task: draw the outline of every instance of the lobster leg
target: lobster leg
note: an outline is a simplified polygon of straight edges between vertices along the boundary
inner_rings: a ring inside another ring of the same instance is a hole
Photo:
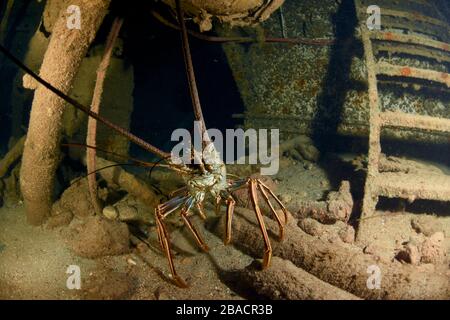
[[[202,219],[202,220],[206,220],[207,217],[204,211],[204,208],[202,203],[198,203],[196,206],[199,214]]]
[[[188,213],[194,201],[193,198],[187,195],[181,195],[167,201],[164,203],[159,205],[155,210],[155,218],[157,226],[158,236],[159,242],[168,260],[170,270],[172,278],[177,285],[182,288],[185,288],[189,285],[177,274],[174,263],[172,253],[170,246],[170,237],[163,220],[171,213],[177,210],[181,207],[182,208],[180,214],[185,224],[192,233],[196,241],[201,249],[206,252],[209,250],[207,245],[189,218]]]
[[[165,219],[168,215],[181,207],[189,198],[190,197],[186,195],[184,196],[178,196],[169,200],[162,204],[158,205],[158,210],[161,215],[162,219]]]
[[[180,188],[173,191],[169,193],[168,197],[170,198],[174,197],[184,194],[188,193],[187,192],[187,190],[186,186],[184,186]]]
[[[184,186],[174,191],[169,194],[169,197],[175,197],[181,195],[186,195],[187,193],[187,187]],[[207,217],[206,216],[202,203],[197,203],[196,206],[197,209],[199,214],[202,219],[202,220],[206,220]]]
[[[256,184],[256,189],[260,192],[264,199],[276,221],[280,229],[279,234],[279,240],[281,241],[284,237],[285,225],[287,221],[287,210],[281,202],[269,188],[259,179],[254,179]],[[251,178],[246,180],[237,180],[230,183],[229,192],[235,191],[245,187],[249,188],[249,195],[250,193],[250,182]],[[284,222],[280,217],[280,216],[276,211],[274,207],[270,201],[269,196],[273,197],[277,202],[281,208],[284,214]],[[232,215],[233,213],[229,213],[227,209],[227,214]],[[227,216],[227,221],[232,219]],[[251,196],[246,200],[249,201]],[[248,201],[246,206],[248,208]],[[230,223],[230,229],[231,227],[231,221]],[[235,205],[233,202],[233,207]],[[228,205],[228,199],[227,202]],[[228,232],[231,233],[231,231]],[[227,244],[227,242],[224,243]]]
[[[221,201],[222,203],[222,199],[219,195],[217,198],[216,196],[215,203],[215,214],[218,215],[219,215],[220,211]]]
[[[284,216],[284,224],[286,224],[288,220],[288,215],[286,207],[285,207],[281,201],[273,192],[269,187],[265,185],[262,181],[258,180],[259,185],[263,187],[275,200],[281,208],[283,212]]]
[[[177,274],[174,264],[171,250],[169,240],[169,235],[165,226],[163,222],[164,216],[160,211],[159,206],[155,209],[155,214],[159,240],[161,246],[167,257],[171,274],[173,280],[179,287],[184,288],[188,287],[187,283]]]
[[[270,241],[262,214],[260,208],[258,204],[257,187],[257,181],[253,179],[249,179],[250,188],[249,189],[251,202],[257,218],[260,229],[262,233],[265,246],[265,250],[263,258],[262,268],[265,269],[270,265],[272,254],[272,249]]]
[[[232,218],[234,211],[235,201],[231,196],[227,199],[226,204],[227,202],[226,222],[225,233],[224,244],[227,245],[231,242],[232,219]]]
[[[202,238],[200,234],[196,229],[190,220],[188,216],[188,211],[184,207],[181,211],[181,216],[184,222],[189,229],[192,233],[198,244],[203,251],[208,252],[209,248]]]
[[[270,208],[270,209],[276,220],[279,227],[279,240],[281,241],[284,237],[284,226],[278,214],[275,210],[269,199],[269,198],[266,192],[258,180],[258,188],[263,196],[264,199],[267,204]]]

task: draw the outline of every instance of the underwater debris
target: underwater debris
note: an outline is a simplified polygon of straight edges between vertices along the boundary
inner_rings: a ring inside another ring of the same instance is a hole
[[[396,173],[431,175],[436,175],[445,176],[445,174],[442,169],[441,169],[435,165],[426,163],[414,160],[393,156],[388,156],[384,153],[380,153],[379,164],[379,173],[387,172]],[[355,171],[361,171],[359,170],[367,171],[367,155],[361,155],[354,158],[350,163],[355,167]]]
[[[416,174],[429,174],[446,175],[443,171],[437,167],[433,165],[420,162],[412,160],[401,158],[393,156],[386,156],[384,153],[380,154],[380,159],[379,168],[380,172],[398,172]]]
[[[74,215],[70,210],[66,210],[59,208],[58,202],[53,205],[52,210],[52,215],[47,219],[46,224],[46,228],[50,229],[54,229],[60,227],[66,226],[70,224],[74,217]]]
[[[4,206],[3,205],[3,194],[5,186],[5,184],[1,178],[0,180],[0,207]]]
[[[447,299],[450,295],[450,289],[447,276],[418,268],[393,262],[387,262],[363,253],[361,248],[346,244],[329,243],[307,234],[297,227],[295,219],[291,218],[286,226],[286,239],[282,242],[273,242],[273,249],[274,255],[292,262],[298,267],[303,269],[320,279],[364,299]],[[264,247],[261,237],[257,230],[257,223],[250,211],[242,208],[236,208],[236,214],[233,220],[233,242],[236,247],[253,256],[258,256]],[[383,290],[370,290],[367,286],[367,267],[376,264],[383,272]],[[218,235],[223,236],[225,219],[221,218],[219,223],[210,226],[211,230]],[[269,219],[265,219],[270,234],[275,234],[276,224]]]
[[[331,243],[338,242],[339,238],[343,243],[354,243],[355,239],[355,230],[352,226],[340,221],[333,224],[323,224],[316,220],[312,218],[305,218],[299,220],[298,226],[305,232],[310,235],[319,237],[320,238]]]
[[[122,126],[124,135],[135,133],[163,148],[169,149],[172,126],[185,127],[193,115],[186,113],[187,91],[179,73],[183,66],[177,48],[179,34],[151,20],[147,9],[156,12],[163,8],[170,27],[215,44],[193,41],[192,53],[205,106],[205,117],[221,130],[226,126],[243,126],[230,115],[236,112],[246,128],[280,129],[282,141],[280,145],[280,173],[267,179],[254,175],[259,165],[228,166],[222,180],[230,185],[235,177],[251,177],[249,190],[222,189],[221,193],[233,194],[240,204],[253,204],[259,224],[251,212],[239,207],[232,225],[233,200],[222,195],[228,206],[228,231],[211,233],[203,228],[203,207],[185,206],[181,216],[162,210],[167,228],[156,226],[154,207],[166,201],[170,193],[193,182],[191,176],[202,178],[195,165],[186,180],[181,174],[157,167],[145,178],[143,171],[156,163],[142,163],[138,169],[130,156],[148,159],[154,156],[129,146],[130,140],[121,136],[120,146],[110,126],[98,140],[98,152],[114,162],[92,158],[98,162],[99,194],[103,211],[95,210],[84,179],[86,159],[49,154],[58,164],[58,178],[52,191],[56,196],[75,178],[83,179],[69,187],[53,206],[44,229],[27,226],[18,183],[23,143],[10,148],[24,133],[33,94],[46,85],[29,75],[23,76],[23,88],[19,80],[23,73],[12,64],[0,62],[4,84],[0,93],[6,114],[0,127],[6,134],[1,151],[7,155],[0,163],[0,196],[5,200],[0,212],[0,297],[84,299],[237,299],[262,297],[276,299],[336,299],[340,298],[399,299],[448,298],[448,205],[438,201],[419,201],[400,208],[407,200],[382,199],[363,243],[355,243],[355,228],[347,223],[351,212],[358,218],[364,172],[354,172],[347,160],[366,150],[368,98],[361,44],[354,32],[354,6],[352,1],[287,1],[281,24],[277,15],[255,28],[230,28],[219,25],[208,35],[197,31],[211,28],[211,21],[220,23],[220,13],[203,10],[176,18],[162,0],[118,8],[113,0],[100,30],[83,61],[67,102],[80,101],[78,106],[89,105],[97,67],[105,47],[105,38],[113,20],[125,16],[126,21],[113,55],[103,98],[102,118]],[[404,159],[380,154],[379,169],[395,181],[399,174],[419,173],[423,177],[409,182],[420,184],[432,175],[442,177],[448,172],[446,154],[426,154],[435,148],[429,142],[448,142],[448,88],[449,46],[431,38],[449,42],[448,32],[441,37],[405,30],[390,34],[373,32],[374,50],[384,63],[399,63],[401,77],[382,76],[377,81],[389,91],[378,98],[388,112],[380,117],[391,137],[407,140],[411,149],[395,149],[397,141],[384,141],[388,151],[398,156],[403,150],[418,159],[423,156],[443,163],[434,168]],[[14,3],[14,10],[0,6],[0,37],[8,49],[33,70],[38,70],[49,41],[57,31],[59,12],[73,0],[22,1],[8,0],[8,7]],[[56,148],[67,147],[71,141],[84,141],[86,115],[68,105],[61,125],[63,145],[58,141]],[[272,242],[285,222],[283,209],[274,209],[263,201],[266,184],[294,214],[286,229],[286,243]],[[64,286],[64,265],[79,264],[83,279],[83,290],[68,292]],[[380,290],[368,290],[368,264],[379,267],[383,276]],[[422,78],[430,79],[440,74],[442,81],[434,88],[425,79],[404,79],[418,71],[410,68],[434,69],[433,77],[422,73]],[[176,266],[192,287],[181,291],[172,285]],[[248,265],[253,258],[260,258],[265,250],[265,266],[270,261],[271,243],[274,251],[272,267],[262,272],[258,261]],[[212,222],[214,198],[202,204]],[[231,3],[227,0],[182,0],[186,3]],[[283,1],[249,0],[262,8]],[[201,255],[195,241],[202,233],[201,247],[215,249]],[[331,190],[342,180],[349,180],[347,190]],[[119,247],[118,243],[134,253],[123,254],[109,249]],[[240,291],[245,283],[256,293],[250,296]],[[235,235],[234,246],[222,246],[223,237],[227,241]],[[413,4],[435,5],[435,1],[413,0]],[[80,253],[93,258],[82,258],[69,249],[73,244]],[[167,255],[172,273],[162,270]],[[226,281],[232,273],[239,277],[237,284]],[[419,56],[424,58],[417,62],[403,56]],[[193,225],[200,225],[199,232],[189,233]],[[192,30],[178,26],[177,22],[186,22]],[[192,212],[192,225],[183,223]],[[439,178],[433,181],[437,189],[443,180]],[[396,24],[390,15],[383,22]],[[400,18],[402,25],[414,15]],[[218,228],[223,228],[226,219],[223,215]],[[415,45],[424,39],[425,49]],[[437,134],[429,133],[429,126],[438,130]],[[246,12],[256,17],[258,9]],[[77,145],[83,157],[85,146]],[[179,90],[172,95],[171,83]],[[186,61],[192,75],[192,61]],[[277,38],[288,34],[295,39]],[[440,117],[433,120],[420,114]],[[153,50],[145,50],[144,45],[152,45]],[[404,129],[394,129],[402,121]],[[391,4],[401,7],[401,0]],[[427,144],[414,144],[419,139]],[[69,154],[78,152],[70,147]],[[91,163],[86,171],[93,172]]]
[[[358,297],[319,279],[313,275],[294,265],[291,261],[282,259],[274,256],[272,263],[272,268],[264,272],[260,272],[260,262],[256,260],[250,265],[244,269],[239,271],[237,277],[246,286],[255,291],[258,296],[275,300],[283,299],[292,300],[361,300]]]
[[[214,197],[217,203],[227,202],[227,218],[229,222],[225,239],[226,244],[230,242],[231,236],[231,222],[235,201],[232,195],[233,191],[242,188],[247,188],[251,196],[252,205],[259,222],[265,243],[264,260],[263,267],[267,268],[270,264],[272,253],[270,242],[261,213],[257,194],[260,192],[276,218],[280,229],[279,239],[283,239],[284,231],[284,224],[287,220],[287,210],[275,194],[261,180],[248,178],[228,182],[225,164],[220,160],[213,143],[207,136],[205,142],[211,142],[207,145],[211,154],[209,159],[213,158],[217,162],[213,165],[205,163],[203,156],[198,167],[191,167],[185,164],[176,164],[169,161],[170,154],[159,149],[105,118],[94,112],[66,94],[73,80],[73,76],[66,81],[70,83],[65,89],[61,90],[52,85],[27,67],[4,47],[0,46],[2,52],[47,89],[61,100],[69,103],[77,109],[99,121],[153,154],[168,162],[168,167],[189,177],[186,182],[187,186],[176,191],[173,198],[156,206],[155,215],[161,248],[165,251],[173,279],[178,286],[186,288],[188,284],[176,274],[170,247],[169,234],[163,221],[171,213],[179,209],[180,216],[203,250],[208,252],[208,247],[204,242],[189,218],[189,212],[194,203],[202,217],[206,218],[203,212],[203,203],[206,192]],[[59,150],[56,146],[61,134],[60,126],[62,117],[62,110],[53,111],[47,116],[39,109],[36,113],[42,117],[43,123],[49,125],[56,124],[57,130],[53,132],[53,136],[49,135],[50,141],[55,140],[50,150],[35,149],[30,146],[30,158],[37,157],[41,151],[48,151],[50,158],[41,157],[39,162],[48,162],[43,170],[35,172],[31,180],[35,180],[40,173],[46,173],[44,186],[50,187],[45,191],[39,190],[35,184],[25,185],[28,177],[24,179],[25,188],[29,187],[28,202],[32,204],[27,206],[29,224],[40,225],[47,217],[46,207],[50,205],[52,198],[51,192],[54,182],[54,173],[57,164],[52,157],[59,155]],[[199,122],[202,135],[207,132],[200,103],[186,27],[180,0],[176,0],[177,14],[182,33],[182,46],[195,118]],[[68,63],[75,59],[67,71],[74,71],[74,66],[79,65],[81,56],[76,55],[69,55]],[[269,198],[277,202],[285,217],[282,223]],[[27,141],[32,137],[37,136],[37,127],[32,135],[28,132]],[[92,32],[90,41],[80,50],[86,49],[96,32]],[[29,209],[41,209],[37,213]],[[27,151],[27,143],[24,152],[24,159]],[[37,165],[32,161],[28,166]],[[192,158],[199,156],[193,152]],[[52,48],[52,40],[48,46]],[[23,167],[29,168],[24,163]],[[54,31],[53,36],[58,33]],[[30,119],[30,129],[32,123]]]
[[[52,207],[51,216],[58,216],[62,214],[66,211],[70,212],[75,216],[81,219],[94,215],[95,213],[90,196],[89,197],[88,185],[86,180],[80,180],[75,182],[63,192],[59,200],[54,203]],[[106,190],[104,190],[103,195],[106,196]]]
[[[8,172],[11,168],[11,167],[22,155],[26,136],[24,136],[18,140],[14,145],[2,159],[0,159],[0,178],[3,178]]]
[[[353,198],[350,192],[350,183],[347,181],[342,181],[338,191],[334,191],[329,193],[325,201],[301,202],[298,210],[295,214],[297,218],[307,218],[309,217],[326,224],[332,224],[338,221],[348,222],[353,209]]]
[[[129,194],[127,194],[124,198],[112,205],[107,206],[103,208],[102,215],[111,220],[118,220],[124,222],[138,222],[148,224],[154,223],[154,218],[153,213],[147,205],[145,205]]]
[[[23,154],[20,184],[27,212],[27,221],[33,225],[40,225],[48,218],[52,203],[55,172],[59,162],[59,143],[61,136],[61,125],[65,101],[57,97],[45,87],[40,86],[35,91],[26,141]],[[84,12],[81,30],[73,30],[67,33],[67,21],[68,13],[64,11],[55,24],[50,42],[44,57],[40,72],[41,77],[49,80],[62,92],[67,93],[70,89],[82,60],[85,56],[107,11],[109,1],[103,0],[95,0],[93,1],[74,1]]]
[[[208,31],[212,29],[212,19],[215,18],[224,23],[228,23],[233,26],[247,26],[259,23],[268,19],[272,13],[278,9],[284,2],[284,0],[268,0],[264,1],[258,0],[240,0],[236,1],[228,0],[223,0],[219,1],[215,0],[185,0],[182,5],[183,10],[189,15],[193,17],[193,21],[198,25],[201,31]],[[162,0],[173,8],[175,8],[175,0]]]
[[[114,162],[98,157],[96,159],[99,166],[105,169],[98,172],[106,182],[109,188],[98,188],[97,194],[101,203],[106,203],[108,193],[112,190],[124,190],[129,194],[120,201],[112,205],[108,205],[102,210],[102,214],[107,218],[111,220],[130,221],[141,220],[152,221],[152,215],[148,213],[159,201],[159,197],[155,193],[145,182],[126,171]],[[78,179],[68,188],[63,193],[60,198],[53,206],[51,216],[47,226],[52,228],[67,224],[71,212],[75,216],[82,219],[95,214],[92,198],[89,193],[88,182],[84,179]]]
[[[102,270],[96,271],[87,278],[85,285],[83,285],[80,295],[82,298],[90,300],[117,300],[126,299],[130,297],[136,289],[137,285],[137,279],[124,272],[118,272],[111,269]]]
[[[108,67],[110,63],[112,52],[124,19],[116,18],[113,23],[111,30],[108,36],[107,42],[103,56],[97,70],[97,75],[90,110],[95,113],[100,114],[100,106],[102,99],[103,88]],[[87,148],[86,153],[86,166],[88,172],[94,172],[96,169],[96,157],[97,135],[97,120],[89,116],[87,130],[86,145],[94,147],[92,148]],[[95,174],[87,176],[89,191],[94,208],[97,215],[102,214],[102,206],[98,197],[97,192],[98,186]]]
[[[324,39],[298,38],[285,38],[271,37],[265,36],[261,39],[262,38],[244,37],[239,36],[237,37],[222,37],[213,35],[209,35],[189,29],[187,31],[189,35],[196,38],[200,40],[214,43],[258,43],[262,42],[271,43],[297,44],[301,44],[317,46],[330,46],[334,43],[335,39],[330,38]],[[154,18],[162,24],[175,30],[180,30],[180,27],[164,18],[162,15],[157,12],[152,10],[151,13]],[[239,117],[242,115],[236,115]]]
[[[425,215],[417,217],[411,219],[411,225],[414,230],[419,233],[421,233],[428,237],[431,236],[437,232],[444,232],[444,235],[448,236],[450,236],[445,234],[445,228],[443,224],[443,223],[438,220],[437,220],[435,216]]]
[[[445,237],[443,232],[436,232],[425,240],[420,246],[421,258],[421,263],[431,263],[435,264],[439,263],[443,261],[446,255],[444,244]]]
[[[120,255],[129,252],[130,237],[130,233],[126,224],[121,222],[108,220],[98,216],[86,217],[80,224],[75,224],[71,226],[66,235],[68,245],[78,256],[89,258],[96,258],[111,255]]]
[[[118,210],[113,206],[105,206],[102,211],[103,216],[108,219],[111,220],[115,220],[119,217],[118,212]]]
[[[3,181],[3,204],[8,207],[14,207],[21,204],[22,195],[21,195],[19,182],[20,170],[20,161],[18,165],[14,166],[10,172],[10,175],[7,177],[2,179]]]
[[[0,206],[4,205],[8,206],[12,206],[17,204],[20,200],[22,198],[20,190],[19,182],[20,166],[20,159],[22,155],[26,136],[24,136],[16,141],[14,145],[0,161]]]
[[[365,219],[374,215],[380,197],[405,199],[411,203],[418,199],[446,201],[450,201],[450,178],[445,175],[431,175],[391,172],[380,172],[380,155],[382,150],[381,135],[382,129],[387,127],[439,133],[450,133],[450,120],[444,117],[423,115],[413,112],[400,110],[393,112],[389,110],[390,106],[379,97],[378,77],[383,76],[390,78],[400,78],[403,82],[414,81],[424,81],[432,87],[436,85],[450,87],[450,75],[446,72],[436,70],[431,67],[416,66],[423,60],[419,53],[413,60],[409,59],[404,62],[389,58],[389,63],[378,57],[379,52],[375,50],[374,39],[380,40],[380,34],[372,34],[366,25],[364,12],[365,8],[363,1],[355,1],[359,24],[359,34],[363,44],[369,97],[369,146],[367,171],[361,217],[358,229],[358,241],[363,242],[369,222]],[[413,29],[416,21],[424,21],[430,24],[438,25],[447,29],[448,25],[441,20],[413,13],[388,9],[383,9],[384,15],[404,18],[409,21]],[[396,39],[398,43],[406,42],[421,46],[429,47],[438,45],[441,50],[448,52],[448,44],[426,41],[421,41],[421,37],[417,36],[405,39],[400,36]],[[385,32],[383,41],[394,42],[394,34]],[[421,32],[426,34],[425,29]]]
[[[281,143],[280,148],[280,154],[286,153],[292,156],[296,160],[307,160],[313,162],[317,162],[320,157],[320,152],[314,144],[313,140],[309,137],[305,135],[299,135],[291,139],[285,141]]]
[[[107,182],[110,187],[116,186],[132,195],[136,198],[140,200],[142,203],[151,208],[156,206],[159,202],[159,196],[143,181],[137,177],[130,173],[126,171],[114,162],[97,157],[97,165],[102,168],[106,168],[99,172],[100,176]]]
[[[413,265],[418,265],[420,264],[421,256],[419,250],[419,248],[413,243],[407,243],[404,247],[404,248],[399,251],[396,256],[396,259],[409,263]]]
[[[443,232],[437,232],[426,238],[422,243],[417,244],[411,241],[405,244],[401,250],[397,253],[396,257],[398,260],[406,262],[414,265],[425,264],[441,264],[444,260],[446,256],[446,252],[444,242],[445,238]]]

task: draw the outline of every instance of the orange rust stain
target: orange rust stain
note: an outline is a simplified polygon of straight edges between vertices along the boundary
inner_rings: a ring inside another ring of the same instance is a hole
[[[401,70],[401,75],[404,76],[410,76],[412,73],[411,69],[408,67],[403,67]]]
[[[443,50],[449,51],[450,50],[450,46],[448,44],[444,44],[442,47]]]
[[[446,73],[441,73],[442,80],[443,78],[444,80],[448,78],[448,74]]]
[[[385,39],[388,40],[394,40],[394,36],[393,33],[389,32],[388,31],[385,35]]]
[[[299,89],[303,89],[306,84],[306,80],[304,79],[298,79],[296,82]]]
[[[318,94],[320,90],[320,87],[316,86],[313,86],[310,91],[311,97],[316,97]]]

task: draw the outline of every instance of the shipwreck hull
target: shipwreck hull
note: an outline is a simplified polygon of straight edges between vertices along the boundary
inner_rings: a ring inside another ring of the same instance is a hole
[[[265,35],[261,35],[262,30],[244,30],[256,34],[261,40],[260,45],[223,44],[224,48],[247,111],[235,117],[243,118],[246,128],[278,128],[283,134],[336,134],[357,137],[366,137],[369,131],[369,103],[366,71],[361,40],[357,30],[356,10],[351,0],[340,5],[333,2],[327,4],[300,4],[286,1],[282,15],[278,11],[263,25]],[[450,97],[446,83],[434,84],[425,80],[413,84],[400,76],[394,80],[379,78],[380,98],[384,111],[397,111],[450,119]],[[389,8],[386,15],[382,15],[382,29],[410,35],[417,35],[426,40],[448,43],[450,38],[447,24],[436,18],[427,16],[440,17],[445,10],[445,6],[434,5],[430,2],[415,1],[406,7],[386,2],[380,6]],[[425,51],[408,43],[396,42],[385,43],[379,42],[375,47],[383,56],[383,61],[393,61],[397,64],[445,73],[449,68],[448,48],[429,48]],[[448,142],[449,133],[434,133],[413,129],[387,129],[383,131],[384,137],[426,142]],[[263,42],[264,36],[282,37],[284,32],[289,38],[336,39],[333,45],[276,44]],[[242,30],[219,29],[221,36],[242,36]],[[415,10],[428,14],[421,16],[409,14]]]

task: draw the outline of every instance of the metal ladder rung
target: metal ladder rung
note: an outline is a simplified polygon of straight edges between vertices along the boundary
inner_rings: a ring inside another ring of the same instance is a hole
[[[422,199],[442,201],[450,201],[450,176],[440,175],[414,175],[405,173],[392,172],[380,173],[372,180],[376,187],[377,195],[391,198],[418,199]]]
[[[448,38],[442,30],[437,30],[443,28],[433,25],[429,25],[429,27],[420,26],[419,24],[415,23],[404,22],[401,20],[397,20],[393,17],[388,17],[392,19],[389,20],[385,18],[382,23],[383,30],[394,30],[398,29],[403,30],[410,32],[420,33],[421,35],[426,36],[432,38],[432,37],[440,39],[446,39]],[[447,32],[448,35],[450,32]]]
[[[447,23],[439,19],[434,18],[414,11],[403,11],[391,9],[381,8],[381,15],[386,16],[398,18],[403,18],[412,21],[427,23],[433,25],[445,28],[450,31],[450,28]],[[366,7],[361,9],[365,14]]]
[[[406,66],[393,65],[386,62],[378,62],[377,65],[377,74],[383,74],[381,75],[404,77],[412,78],[421,79],[444,84],[448,87],[450,87],[450,74],[444,72],[440,72],[432,70],[423,69]]]
[[[430,1],[424,0],[405,0],[405,2],[410,2],[408,3],[415,4],[425,6],[431,7],[433,5],[428,2]],[[369,1],[360,1],[363,3],[367,5],[369,5],[372,3]]]
[[[444,175],[423,173],[411,174],[395,172],[379,172],[379,165],[381,150],[381,128],[384,126],[412,128],[422,130],[428,130],[450,132],[450,119],[442,119],[425,116],[420,116],[396,112],[384,112],[380,111],[381,103],[378,91],[378,75],[386,75],[389,81],[395,81],[397,77],[422,79],[443,84],[446,86],[433,86],[441,90],[447,90],[450,86],[450,77],[448,73],[405,66],[393,65],[389,63],[376,61],[372,44],[373,39],[380,40],[403,42],[412,45],[419,44],[441,50],[443,54],[449,52],[449,48],[440,42],[429,39],[423,41],[421,36],[404,36],[383,32],[370,32],[365,24],[362,0],[355,1],[360,22],[361,38],[363,45],[368,78],[369,110],[369,141],[368,166],[361,217],[356,240],[361,241],[370,224],[364,219],[371,216],[375,211],[380,196],[392,198],[404,198],[409,200],[424,199],[442,201],[450,201],[450,176]],[[415,21],[425,21],[430,24],[441,21],[428,17],[394,10],[382,9],[382,14],[398,16]],[[449,27],[445,24],[445,30],[449,31]],[[417,55],[423,53],[423,49]]]
[[[423,46],[423,47],[416,46],[403,43],[403,46],[395,45],[391,42],[380,42],[375,44],[375,48],[377,52],[388,52],[394,54],[404,54],[410,56],[418,56],[426,58],[435,60],[439,63],[446,62],[450,63],[450,55],[446,52]],[[410,46],[414,46],[413,48]]]
[[[382,9],[382,15],[384,15],[403,18],[414,21],[419,21],[435,25],[449,29],[449,27],[447,23],[438,19],[434,18],[421,14],[417,12],[411,12],[401,11],[389,9]]]
[[[398,42],[406,44],[411,44],[419,46],[423,46],[432,48],[444,51],[450,53],[450,45],[444,42],[433,40],[428,38],[415,35],[405,35],[397,33],[392,32],[380,31],[372,31],[369,35],[371,39],[383,41],[387,41]]]
[[[380,114],[381,126],[397,127],[410,128],[416,129],[433,131],[440,132],[450,132],[450,119],[446,119],[428,116],[421,115],[409,114],[401,112],[381,112]]]

